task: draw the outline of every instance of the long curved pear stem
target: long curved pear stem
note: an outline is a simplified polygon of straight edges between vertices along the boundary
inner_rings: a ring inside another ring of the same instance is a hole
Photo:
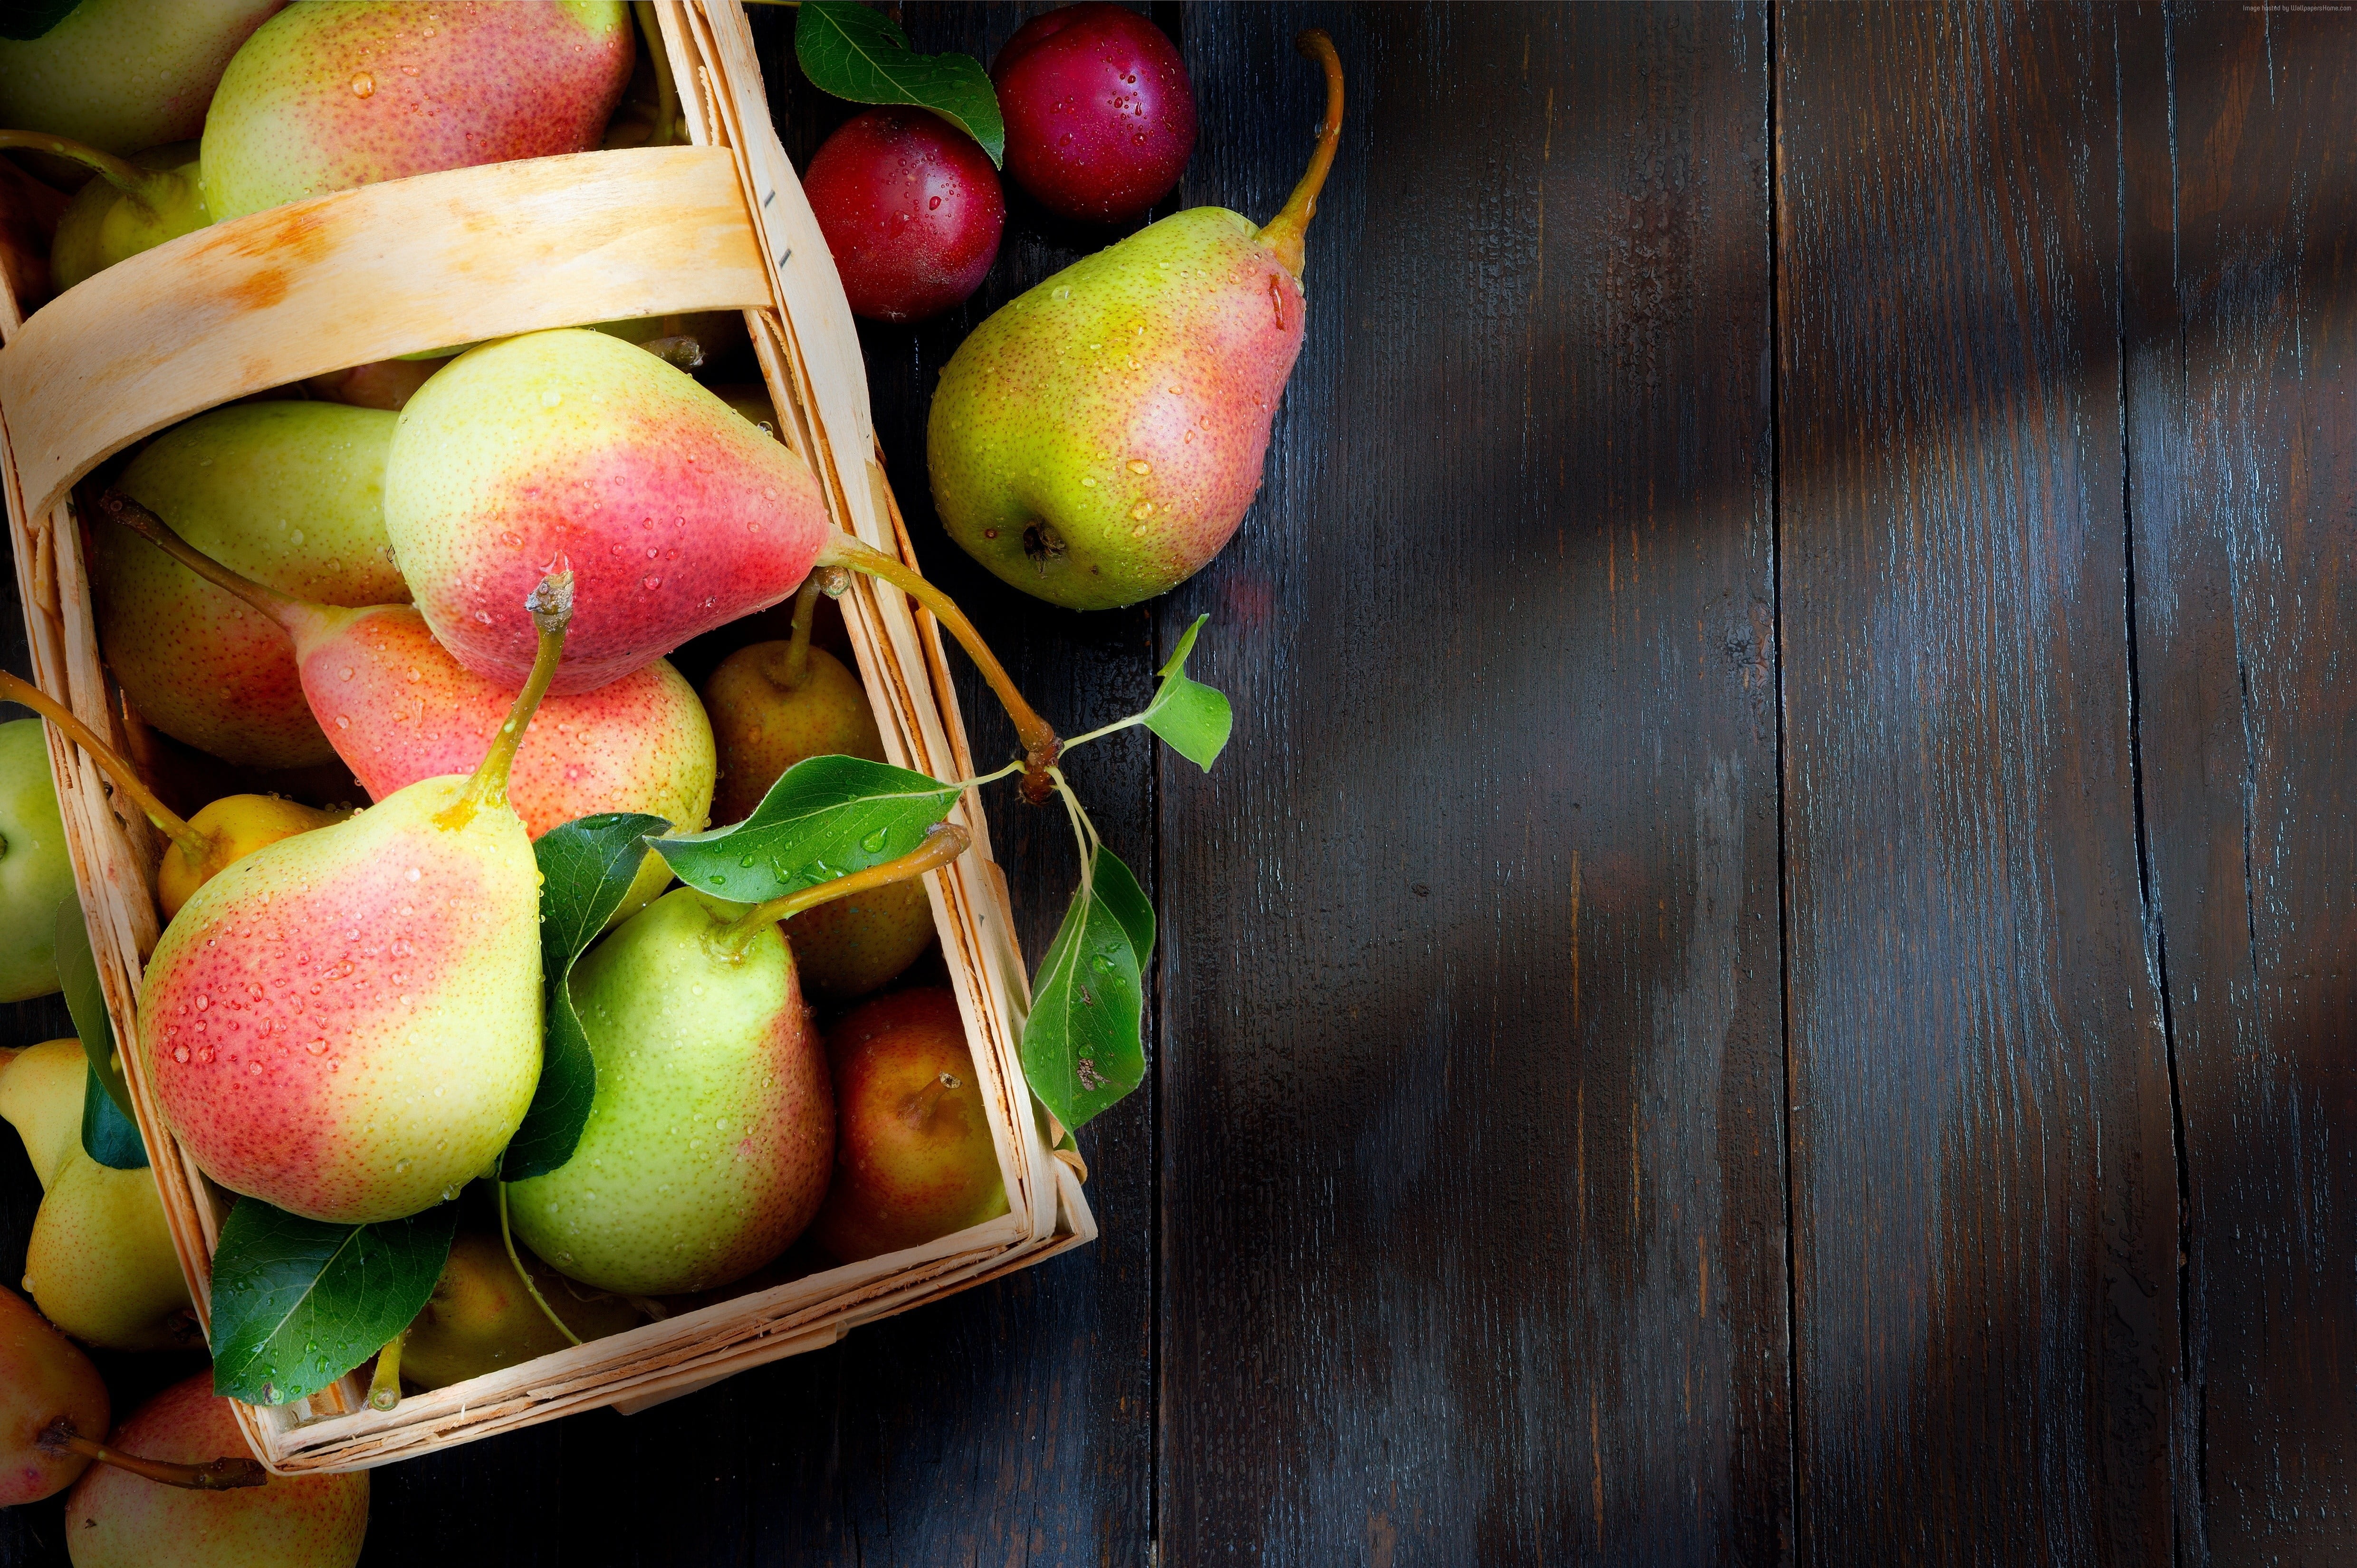
[[[171,839],[193,866],[201,865],[212,848],[205,835],[165,805],[139,777],[132,766],[65,706],[34,685],[9,672],[0,671],[0,697],[29,707],[64,732],[78,746],[90,755],[158,830]]]
[[[0,129],[0,150],[22,149],[49,153],[87,166],[148,213],[155,214],[174,181],[168,173],[144,168],[123,158],[70,139],[44,133]]]
[[[1344,81],[1340,59],[1329,36],[1322,29],[1308,29],[1297,36],[1296,45],[1300,53],[1322,65],[1329,96],[1327,107],[1308,167],[1281,211],[1258,231],[1258,238],[1271,248],[1297,280],[1303,274],[1305,232],[1317,209],[1317,199],[1336,156],[1344,107]]]
[[[905,564],[844,533],[836,532],[821,548],[815,564],[842,566],[875,576],[901,589],[927,608],[967,651],[1013,721],[1027,757],[1022,796],[1031,804],[1043,803],[1054,791],[1047,774],[1061,749],[1054,729],[1031,708],[998,660],[952,600]]]
[[[573,613],[574,574],[561,561],[543,578],[524,603],[539,634],[534,665],[498,736],[458,798],[433,819],[440,827],[463,830],[479,809],[504,806],[510,769],[532,717],[553,682],[561,660],[565,629]]]
[[[98,508],[113,521],[147,540],[184,567],[211,584],[239,596],[295,636],[298,623],[318,614],[318,607],[281,593],[240,574],[200,553],[173,532],[155,512],[120,490],[109,489],[99,498]]]
[[[823,585],[823,575],[837,568],[813,569],[796,595],[793,626],[781,668],[777,673],[778,683],[789,691],[798,690],[808,681],[811,636]]]
[[[924,842],[914,851],[874,866],[791,893],[755,907],[717,933],[715,941],[724,951],[739,952],[763,929],[815,906],[910,879],[952,863],[970,846],[970,835],[962,825],[942,822],[929,827]]]
[[[512,1235],[510,1219],[506,1180],[496,1180],[494,1184],[502,1241],[511,1262],[529,1296],[533,1301],[548,1322],[573,1346],[580,1346],[584,1341],[552,1307],[521,1261]]]
[[[270,1478],[264,1467],[253,1458],[222,1457],[197,1466],[155,1460],[117,1451],[74,1433],[69,1417],[60,1417],[40,1434],[36,1445],[51,1454],[71,1453],[114,1466],[158,1483],[193,1490],[216,1491],[261,1486]]]

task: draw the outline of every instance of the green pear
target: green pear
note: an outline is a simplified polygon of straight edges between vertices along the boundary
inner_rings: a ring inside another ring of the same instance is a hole
[[[306,402],[272,402],[218,408],[179,424],[151,442],[118,479],[116,488],[169,521],[168,526],[197,551],[280,593],[339,607],[382,605],[407,598],[383,524],[383,469],[398,416],[381,411]],[[292,647],[272,619],[231,593],[206,582],[129,532],[94,522],[91,532],[100,636],[114,674],[147,724],[224,760],[250,767],[287,768],[330,761],[336,755],[306,701]]]
[[[100,176],[87,181],[60,217],[50,252],[53,286],[64,290],[122,260],[206,226],[210,221],[197,186],[197,144],[182,142],[136,154],[127,160],[83,158],[98,166]]]
[[[340,823],[269,843],[201,886],[162,935],[142,979],[139,1015],[145,1074],[164,1120],[204,1172],[223,1186],[317,1220],[361,1224],[412,1215],[451,1196],[490,1164],[520,1125],[539,1075],[542,1026],[538,870],[527,831],[505,797],[513,754],[560,660],[572,584],[558,575],[533,595],[543,643],[530,680],[472,778],[426,778]]]
[[[497,1235],[465,1230],[457,1239],[429,1302],[406,1331],[400,1365],[402,1378],[423,1389],[439,1388],[566,1348],[569,1343],[534,1302]],[[554,1272],[528,1252],[521,1254],[541,1295],[583,1342],[609,1336],[639,1326],[640,1312],[623,1297],[588,1289]]]
[[[0,124],[53,134],[120,156],[198,136],[209,105],[228,62],[256,27],[283,5],[285,0],[81,0],[53,27],[34,39],[0,39]]]
[[[336,190],[432,172],[594,149],[629,80],[636,49],[629,11],[611,0],[565,0],[554,4],[448,5],[427,11],[397,0],[352,0],[347,4],[296,5],[270,19],[241,48],[220,81],[203,131],[202,181],[207,204],[217,219],[229,219]]]
[[[267,1477],[266,1483],[231,1490],[189,1490],[102,1464],[82,1476],[67,1500],[63,1535],[73,1568],[351,1568],[359,1561],[368,1520],[370,1486],[367,1472]],[[111,1437],[107,1446],[167,1463],[197,1464],[222,1455],[252,1455],[228,1400],[212,1393],[210,1372],[201,1372],[164,1391],[138,1409]]]
[[[0,1002],[22,1001],[58,991],[56,925],[59,905],[75,895],[72,872],[41,721],[27,719],[0,724]]]
[[[37,1177],[46,1192],[70,1154],[79,1152],[85,1086],[91,1066],[81,1041],[70,1038],[48,1041],[11,1053],[0,1066],[0,1116],[16,1130]]]
[[[43,1444],[41,1437],[61,1420],[76,1434],[94,1439],[105,1432],[110,1410],[106,1389],[88,1358],[15,1293],[0,1286],[0,1509],[39,1500],[70,1486],[91,1463],[87,1456]]]
[[[649,1296],[707,1290],[742,1276],[780,1252],[807,1225],[822,1199],[834,1138],[834,1105],[815,1030],[800,992],[791,955],[773,919],[743,930],[745,909],[678,887],[619,927],[576,966],[569,986],[597,1069],[593,1103],[576,1151],[564,1166],[508,1187],[513,1231],[561,1273],[601,1289]]]
[[[38,1212],[27,1251],[24,1288],[51,1322],[79,1339],[105,1348],[131,1351],[201,1348],[204,1340],[166,1222],[153,1174],[147,1168],[114,1169],[90,1158],[76,1139],[60,1163]]]
[[[853,1262],[921,1244],[1007,1212],[1003,1177],[958,1007],[945,988],[918,988],[875,1000],[846,1015],[827,1036],[828,1059],[838,1099],[838,1151],[832,1186],[811,1231],[814,1240],[841,1261]]]
[[[959,545],[1007,584],[1075,610],[1125,606],[1161,593],[1200,570],[1230,539],[1259,489],[1275,408],[1301,349],[1305,323],[1302,238],[1336,148],[1342,107],[1340,65],[1324,33],[1303,34],[1302,48],[1326,66],[1329,103],[1316,155],[1286,209],[1264,227],[1227,209],[1200,208],[1168,217],[1054,275],[996,312],[963,341],[944,370],[929,414],[928,452],[932,490],[944,529]]]

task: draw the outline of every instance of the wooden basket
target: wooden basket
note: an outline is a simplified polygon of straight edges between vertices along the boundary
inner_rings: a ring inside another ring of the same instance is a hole
[[[75,483],[131,443],[221,403],[356,364],[526,330],[661,314],[741,307],[786,438],[817,474],[838,527],[915,563],[877,454],[859,343],[830,253],[772,128],[747,21],[735,0],[660,0],[655,8],[693,145],[578,155],[436,174],[339,193],[211,226],[115,265],[24,319],[0,267],[0,463],[37,682],[104,735],[123,736],[96,638],[72,496]],[[974,836],[971,852],[925,882],[985,1099],[1011,1212],[937,1241],[738,1297],[371,1411],[356,1376],[285,1407],[237,1407],[256,1453],[279,1474],[363,1468],[600,1405],[631,1412],[767,1361],[833,1343],[855,1325],[910,1308],[1092,1240],[1095,1227],[1072,1165],[1053,1155],[1018,1063],[1028,983],[977,799],[969,791],[956,813]],[[79,887],[117,1038],[137,1040],[137,980],[161,928],[151,889],[156,837],[135,811],[115,803],[98,768],[51,726],[48,738]],[[891,761],[943,779],[975,775],[936,626],[900,595],[861,577],[844,600],[852,642]],[[208,1317],[210,1260],[226,1208],[161,1122],[135,1049],[123,1058],[173,1239],[200,1315]]]

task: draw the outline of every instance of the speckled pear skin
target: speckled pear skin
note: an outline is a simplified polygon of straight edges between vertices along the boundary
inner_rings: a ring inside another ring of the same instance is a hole
[[[358,606],[406,601],[408,591],[393,564],[383,522],[382,474],[397,416],[388,413],[321,403],[273,402],[221,408],[183,423],[152,441],[117,480],[117,488],[153,511],[198,551],[277,591],[328,605]],[[169,735],[231,763],[271,769],[328,763],[335,755],[304,699],[291,646],[275,622],[231,593],[211,585],[99,510],[89,523],[101,639],[114,674],[145,720]]]
[[[61,1415],[70,1417],[78,1434],[95,1437],[105,1429],[110,1409],[106,1388],[89,1359],[16,1294],[0,1286],[0,1509],[37,1501],[65,1488],[91,1464],[87,1458],[70,1452],[51,1455],[35,1445],[41,1433]]]
[[[350,0],[342,4],[294,5],[265,23],[231,59],[206,115],[202,145],[202,188],[216,221],[361,185],[457,168],[595,149],[630,77],[635,44],[626,6],[605,0],[520,4],[456,0]]]
[[[368,1520],[370,1488],[367,1472],[270,1477],[264,1486],[209,1493],[160,1485],[108,1465],[92,1465],[67,1499],[63,1530],[76,1568],[350,1568],[359,1561]],[[174,1463],[200,1463],[225,1456],[253,1456],[226,1400],[212,1393],[210,1372],[200,1372],[153,1397],[117,1428],[110,1443],[122,1451]]]
[[[139,1351],[197,1348],[204,1343],[151,1173],[144,1168],[122,1170],[101,1165],[81,1150],[78,1136],[39,1207],[26,1252],[24,1283],[38,1307],[58,1326],[84,1342],[112,1349]]]
[[[481,806],[460,829],[433,820],[465,790],[465,779],[437,778],[414,784],[343,822],[277,842],[239,861],[201,886],[167,928],[148,963],[140,993],[141,1046],[164,1120],[210,1176],[225,1187],[321,1221],[370,1222],[406,1217],[440,1201],[486,1168],[520,1123],[538,1079],[542,1022],[537,867],[522,821],[505,806]]]
[[[136,202],[102,177],[87,180],[59,217],[50,252],[52,281],[60,292],[128,257],[209,224],[197,185],[197,145],[186,141],[136,154],[129,160],[142,167],[165,171],[176,177],[159,187],[158,195],[148,203]]]
[[[710,1289],[737,1280],[783,1251],[807,1226],[823,1197],[834,1153],[834,1105],[819,1037],[802,997],[790,951],[774,925],[755,938],[741,959],[732,959],[711,940],[743,909],[680,887],[619,928],[575,968],[570,987],[597,1066],[595,1098],[578,1148],[565,1166],[508,1187],[514,1232],[564,1274],[621,1294],[664,1295]]]
[[[0,40],[0,124],[62,135],[120,156],[199,135],[216,84],[241,45],[285,0],[83,0],[38,38]]]
[[[462,668],[434,640],[418,611],[407,606],[385,606],[341,617],[328,634],[303,640],[298,657],[305,692],[331,744],[372,799],[382,800],[421,779],[468,772],[480,762],[507,717],[515,694]],[[695,692],[667,660],[659,660],[592,692],[545,699],[530,722],[510,773],[509,800],[533,839],[565,822],[599,812],[631,811],[661,815],[679,832],[700,832],[708,822],[716,773],[714,732]],[[634,913],[670,883],[672,874],[651,852],[620,913]]]
[[[577,606],[554,692],[587,692],[645,666],[693,637],[782,600],[801,585],[831,530],[818,483],[802,459],[678,369],[603,333],[566,328],[501,340],[469,350],[429,381],[401,412],[386,474],[386,522],[404,574],[434,635],[464,666],[511,690],[522,686],[536,650],[536,632],[520,606],[550,563],[561,555],[576,575]]]
[[[1246,218],[1224,209],[1195,208],[1161,220],[1046,280],[992,316],[963,343],[945,368],[931,410],[927,441],[931,488],[944,528],[959,545],[1007,584],[1075,610],[1121,607],[1162,593],[1201,568],[1230,539],[1260,488],[1273,413],[1303,344],[1305,301],[1301,285]]]

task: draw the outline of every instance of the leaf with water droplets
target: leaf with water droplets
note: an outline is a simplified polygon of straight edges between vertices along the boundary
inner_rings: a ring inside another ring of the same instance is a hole
[[[808,757],[786,771],[745,822],[707,832],[651,841],[676,874],[729,901],[754,905],[896,858],[920,846],[927,830],[948,814],[960,791],[919,773],[846,756]]]
[[[426,1304],[447,1258],[457,1221],[457,1205],[446,1203],[408,1219],[370,1225],[332,1224],[292,1215],[252,1197],[240,1197],[223,1223],[214,1257],[210,1301],[214,1391],[264,1405],[289,1402],[317,1391],[368,1359],[415,1317]]]
[[[572,1155],[593,1103],[597,1071],[583,1026],[571,1003],[568,983],[571,965],[620,905],[646,856],[646,837],[669,826],[661,817],[636,813],[606,813],[563,824],[533,842],[535,858],[542,875],[541,923],[544,994],[543,1068],[532,1104],[505,1154],[502,1167],[511,1180],[543,1174],[564,1165]]]
[[[1005,124],[991,79],[978,59],[959,53],[920,56],[911,51],[906,33],[889,17],[867,6],[841,0],[803,0],[795,23],[796,60],[813,85],[832,95],[862,103],[914,105],[932,111],[975,139],[996,166],[1004,166]]]
[[[1142,970],[1155,936],[1152,908],[1125,865],[1100,844],[1092,858],[1089,877],[1076,896],[1035,977],[1033,1004],[1021,1038],[1022,1063],[1033,1091],[1067,1129],[1077,1129],[1128,1094],[1144,1079]]]
[[[1181,636],[1172,655],[1161,671],[1161,682],[1141,721],[1175,749],[1207,771],[1227,743],[1232,727],[1232,707],[1224,693],[1188,678],[1182,670],[1208,616],[1200,616]]]

